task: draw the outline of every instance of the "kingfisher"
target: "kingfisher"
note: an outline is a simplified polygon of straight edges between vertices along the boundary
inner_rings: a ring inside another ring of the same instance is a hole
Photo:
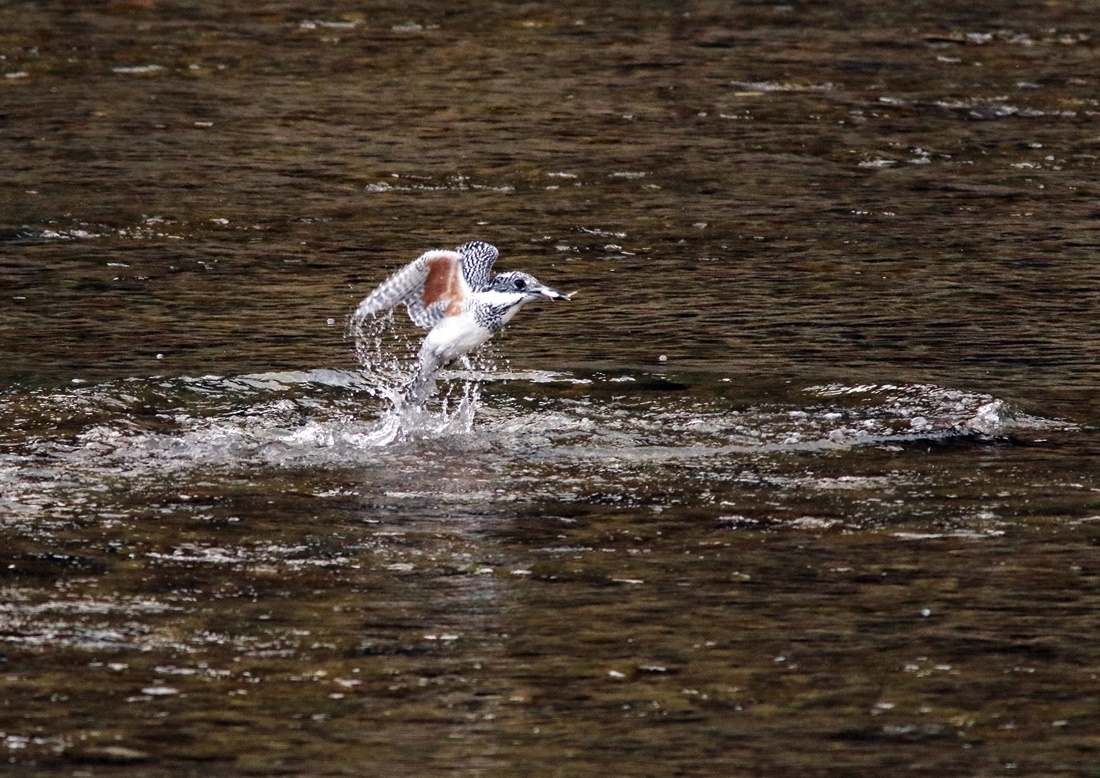
[[[430,250],[393,274],[360,302],[353,317],[354,322],[404,303],[414,324],[428,330],[419,351],[417,375],[405,392],[406,403],[421,405],[429,396],[437,373],[460,357],[480,346],[505,327],[525,304],[540,299],[569,300],[572,296],[546,286],[528,273],[510,270],[491,277],[491,271],[499,255],[497,248],[487,242],[471,241],[451,250]]]

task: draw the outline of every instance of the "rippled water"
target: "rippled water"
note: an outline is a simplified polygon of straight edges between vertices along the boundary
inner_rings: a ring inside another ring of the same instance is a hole
[[[1079,5],[669,4],[446,7],[437,3],[252,7],[128,2],[0,7],[0,243],[0,671],[0,763],[14,774],[115,775],[879,775],[1089,775],[1096,769],[1100,377],[1095,9]],[[572,302],[529,307],[420,411],[397,408],[421,336],[398,315],[351,327],[347,316],[374,285],[422,251],[479,238],[501,247],[500,269],[522,269],[575,294]]]

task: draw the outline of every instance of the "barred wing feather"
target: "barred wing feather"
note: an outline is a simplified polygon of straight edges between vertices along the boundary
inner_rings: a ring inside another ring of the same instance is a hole
[[[461,255],[454,251],[434,250],[426,253],[388,278],[360,303],[353,317],[357,321],[404,303],[412,320],[419,327],[430,329],[447,316],[457,315],[462,312],[470,290],[463,277]]]

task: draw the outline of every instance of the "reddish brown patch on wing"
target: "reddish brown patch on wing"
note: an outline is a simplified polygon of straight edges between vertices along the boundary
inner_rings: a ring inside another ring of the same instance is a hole
[[[453,316],[461,313],[465,300],[462,282],[460,274],[460,264],[458,260],[447,257],[436,257],[426,261],[429,273],[424,286],[423,302],[426,307],[438,302],[444,302],[446,316]]]

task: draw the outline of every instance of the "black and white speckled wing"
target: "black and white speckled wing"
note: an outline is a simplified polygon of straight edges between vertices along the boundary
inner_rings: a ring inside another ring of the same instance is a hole
[[[404,303],[412,320],[419,327],[430,329],[445,317],[461,313],[471,290],[463,277],[463,256],[456,251],[434,250],[426,253],[388,278],[360,303],[353,317],[354,322]]]
[[[479,241],[472,241],[458,247],[457,252],[461,255],[463,277],[470,289],[476,292],[484,291],[489,288],[491,270],[499,255],[498,250],[491,244]]]

